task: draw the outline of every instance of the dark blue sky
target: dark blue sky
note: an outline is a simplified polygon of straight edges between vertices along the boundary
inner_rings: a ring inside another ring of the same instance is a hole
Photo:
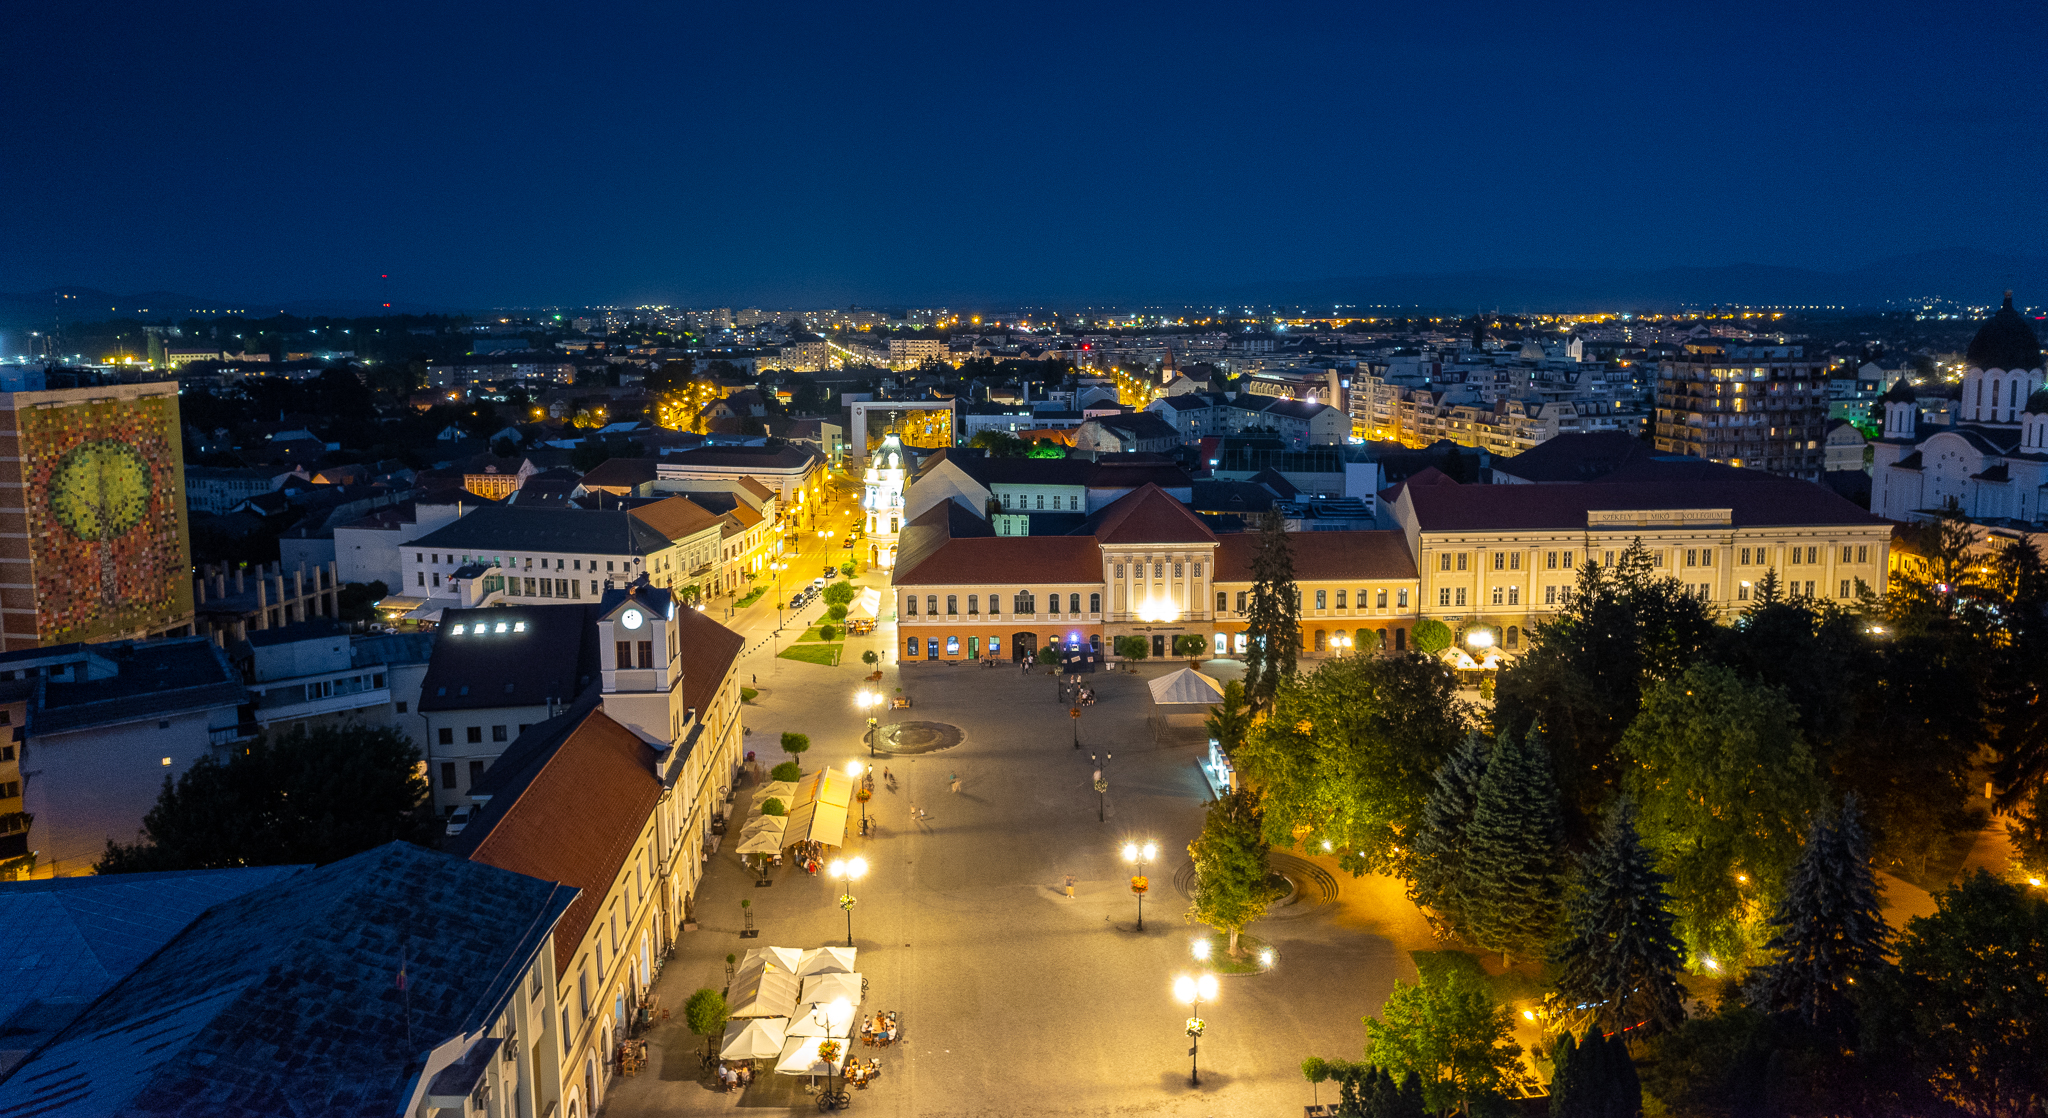
[[[2048,153],[2039,70],[2048,12],[2038,0],[1971,4],[979,4],[967,5],[260,3],[112,7],[61,3],[9,5],[0,184],[0,291],[64,284],[248,298],[379,297],[402,301],[465,305],[631,301],[798,304],[1159,297],[1256,281],[1509,266],[1650,266],[1758,262],[1832,268],[1955,245],[2032,255],[2048,251]]]

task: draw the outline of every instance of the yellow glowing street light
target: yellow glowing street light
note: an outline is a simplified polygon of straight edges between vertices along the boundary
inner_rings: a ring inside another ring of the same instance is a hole
[[[1196,978],[1183,975],[1174,979],[1173,990],[1176,1000],[1191,1006],[1191,1015],[1185,1024],[1185,1033],[1193,1042],[1190,1052],[1191,1060],[1191,1085],[1199,1086],[1199,1041],[1205,1030],[1206,1025],[1199,1015],[1199,1007],[1202,1001],[1215,999],[1218,990],[1216,978],[1208,973]]]
[[[852,948],[851,912],[857,900],[850,893],[851,883],[864,875],[868,868],[864,858],[856,857],[851,859],[832,861],[828,871],[832,878],[847,881],[848,891],[839,897],[839,904],[846,913],[847,925],[847,946]]]

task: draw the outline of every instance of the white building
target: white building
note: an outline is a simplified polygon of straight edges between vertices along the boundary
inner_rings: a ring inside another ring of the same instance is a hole
[[[873,457],[865,473],[862,504],[866,517],[865,531],[870,543],[869,567],[887,571],[894,567],[898,538],[902,528],[906,474],[905,456],[898,437],[891,435],[885,438],[879,451]]]

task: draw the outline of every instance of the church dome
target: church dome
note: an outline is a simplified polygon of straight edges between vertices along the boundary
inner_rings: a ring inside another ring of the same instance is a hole
[[[2039,340],[2032,326],[2013,308],[2012,293],[2007,291],[2001,309],[1984,322],[1966,350],[1967,366],[1980,369],[2029,370],[2042,368],[2042,360]]]
[[[1909,381],[1902,377],[1893,384],[1879,399],[1883,402],[1901,402],[1908,403],[1917,401],[1917,392]]]

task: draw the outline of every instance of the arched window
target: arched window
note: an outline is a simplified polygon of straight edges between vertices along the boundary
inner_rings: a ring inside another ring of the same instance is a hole
[[[1396,651],[1406,651],[1406,628],[1397,628],[1393,631],[1395,640],[1394,645]]]
[[[978,615],[978,595],[967,595],[967,613],[971,616]]]
[[[1216,611],[1219,615],[1227,612],[1228,599],[1227,592],[1223,591],[1216,591]]]
[[[1327,602],[1328,598],[1327,591],[1318,589],[1315,593],[1315,608],[1320,611],[1327,608]]]
[[[1384,650],[1387,645],[1387,631],[1384,627],[1375,631],[1376,640],[1375,644],[1375,648]]]
[[[936,615],[938,611],[937,608],[937,595],[928,595],[926,598],[926,612],[930,615]]]
[[[1080,596],[1077,592],[1069,595],[1069,612],[1075,614],[1080,613]]]
[[[957,615],[958,611],[958,599],[957,595],[948,595],[946,599],[946,611],[948,615]]]
[[[992,618],[996,616],[1000,613],[999,604],[999,595],[994,592],[990,592],[987,597],[989,613]]]
[[[906,637],[906,658],[915,658],[917,654],[919,646],[917,636]]]
[[[1325,630],[1321,629],[1315,629],[1313,635],[1313,647],[1314,651],[1321,652],[1327,650],[1327,634]]]
[[[1014,597],[1014,607],[1013,612],[1017,614],[1029,615],[1035,613],[1035,606],[1032,595],[1027,591],[1020,591]]]
[[[906,616],[915,617],[918,615],[918,598],[916,594],[905,595],[904,599]]]
[[[1091,593],[1089,599],[1089,612],[1092,614],[1097,614],[1101,612],[1101,597],[1100,593]]]
[[[1516,626],[1510,626],[1507,630],[1505,636],[1504,646],[1509,649],[1513,649],[1518,648],[1520,635],[1520,629]]]

